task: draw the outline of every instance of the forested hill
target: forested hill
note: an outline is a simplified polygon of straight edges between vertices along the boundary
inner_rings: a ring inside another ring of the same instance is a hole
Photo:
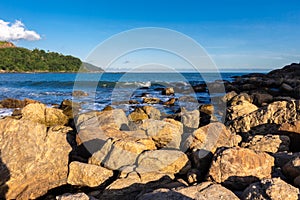
[[[11,71],[20,72],[33,72],[38,71],[60,72],[69,71],[67,72],[77,71],[80,67],[82,63],[81,60],[72,56],[65,56],[61,54],[53,52],[45,52],[44,50],[40,50],[36,49],[32,50],[16,47],[14,48],[0,48],[0,70],[7,72]]]

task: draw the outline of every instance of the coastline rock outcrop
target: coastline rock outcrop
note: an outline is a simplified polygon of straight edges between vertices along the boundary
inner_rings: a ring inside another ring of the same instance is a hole
[[[8,187],[8,190],[6,194],[6,199],[34,199],[46,193],[51,189],[67,183],[68,165],[69,154],[71,150],[71,147],[66,139],[66,134],[71,128],[60,126],[51,127],[47,132],[47,127],[43,124],[26,120],[17,120],[8,118],[0,120],[0,146],[2,165],[0,168],[0,177],[6,176],[5,171],[2,171],[4,164],[9,172],[9,180],[5,183]]]

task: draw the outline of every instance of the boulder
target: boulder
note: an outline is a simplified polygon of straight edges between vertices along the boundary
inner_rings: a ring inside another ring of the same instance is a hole
[[[214,106],[211,104],[204,104],[206,105],[202,105],[199,107],[199,111],[201,112],[209,115],[213,115],[214,113]]]
[[[142,108],[136,108],[135,110],[128,115],[128,120],[131,121],[136,121],[148,119],[148,115],[146,114]]]
[[[300,176],[300,156],[298,156],[294,158],[284,165],[282,169],[285,175],[292,179],[293,181],[296,177]]]
[[[28,120],[39,123],[44,124],[49,127],[51,126],[58,125],[63,125],[67,124],[69,119],[68,118],[64,113],[63,115],[63,111],[59,109],[46,107],[44,104],[36,103],[32,104],[30,104],[24,107],[21,112],[22,112],[22,119]]]
[[[115,109],[111,110],[98,112],[91,112],[80,114],[76,119],[76,125],[78,130],[79,130],[92,127],[101,127],[102,129],[109,128],[119,129],[124,125],[128,125],[128,120],[124,111],[120,109]]]
[[[280,135],[274,135],[268,134],[270,135],[256,135],[248,142],[242,143],[242,147],[251,149],[257,151],[261,151],[265,152],[272,153],[287,151],[289,150],[290,139],[288,136]]]
[[[11,98],[6,98],[8,99],[4,99],[0,101],[0,104],[2,108],[22,108],[29,104],[34,103],[39,103],[39,102],[34,100],[25,98],[24,100],[15,99]]]
[[[67,183],[72,185],[83,186],[95,187],[100,185],[113,176],[113,171],[107,169],[100,166],[83,163],[77,162],[78,161],[74,161],[69,164],[69,172],[68,176]]]
[[[56,200],[92,200],[96,198],[91,198],[87,195],[84,193],[78,193],[74,194],[68,193],[63,194],[58,196],[56,196]]]
[[[254,92],[251,96],[253,100],[253,104],[257,105],[258,106],[262,106],[269,103],[273,101],[273,96],[267,93],[263,93],[257,92],[255,94]]]
[[[170,98],[170,99],[163,103],[163,105],[169,106],[173,106],[175,104],[176,100],[176,98]]]
[[[191,128],[198,128],[199,126],[200,116],[200,112],[198,110],[188,111],[184,109],[183,108],[180,114],[181,118],[181,120],[182,124],[186,127]]]
[[[144,138],[141,137],[137,138],[131,137],[127,137],[123,139],[117,140],[107,140],[99,151],[95,152],[89,160],[89,164],[103,165],[107,168],[113,170],[119,170],[123,167],[129,165],[133,165],[136,161],[137,158],[143,151],[156,149],[155,144],[149,137],[145,136]]]
[[[137,128],[145,131],[148,136],[152,138],[158,148],[174,148],[179,149],[181,141],[181,136],[183,132],[183,125],[179,122],[172,119],[167,118],[163,120],[162,121],[149,119],[150,120],[144,120],[142,124],[137,127]]]
[[[80,90],[76,90],[72,92],[72,96],[77,97],[89,96],[90,95],[86,92]]]
[[[280,85],[280,89],[284,92],[292,92],[293,90],[293,86],[292,88],[289,84],[285,83],[282,83],[281,87]]]
[[[175,93],[173,88],[171,87],[167,87],[169,88],[164,88],[162,91],[162,95],[174,95]]]
[[[61,126],[52,127],[47,131],[47,126],[32,121],[24,120],[4,119],[0,121],[0,150],[1,154],[0,173],[1,180],[4,177],[9,177],[6,182],[8,190],[6,193],[6,199],[34,199],[45,194],[49,190],[67,183],[69,153],[72,150],[66,139],[66,133],[70,131],[70,128]],[[4,186],[5,185],[1,185],[1,192]]]
[[[154,172],[150,172],[141,174],[139,174],[136,172],[131,172],[126,175],[126,177],[121,177],[105,188],[105,189],[100,197],[101,200],[120,200],[118,199],[127,200],[136,199],[137,196],[142,192],[149,190],[153,190],[160,187],[164,187],[164,185],[170,183],[174,177],[173,175]]]
[[[153,151],[147,151],[143,153],[138,157],[137,162],[137,166],[136,171],[140,174],[144,173],[145,172],[153,172],[169,174],[185,173],[189,170],[190,166],[189,160],[187,156],[183,152],[175,150],[155,150]]]
[[[253,130],[252,129],[257,127],[275,125],[279,126],[281,124],[296,121],[300,119],[300,101],[289,101],[291,102],[283,101],[277,101],[248,114],[247,114],[228,123],[231,131],[237,133],[246,133]]]
[[[151,97],[143,97],[143,103],[150,104],[159,104],[161,101],[159,98]]]
[[[266,153],[262,152],[256,152],[252,150],[238,147],[234,147],[232,148],[226,149],[217,153],[214,158],[211,167],[209,171],[209,175],[211,179],[218,183],[222,183],[224,186],[235,189],[243,189],[252,183],[264,178],[271,178],[272,167],[274,166],[274,158]]]
[[[80,104],[67,99],[65,100],[63,100],[60,105],[59,109],[63,110],[63,114],[65,114],[68,118],[73,119],[74,117],[74,116],[78,115],[79,111],[81,108]]]
[[[246,188],[242,194],[242,195],[241,199],[246,200],[260,199],[261,200],[298,200],[299,198],[300,192],[299,194],[299,189],[292,186],[285,182],[279,178],[274,178],[270,179],[264,179],[259,182],[251,184],[250,186]]]
[[[214,184],[210,182],[204,182],[200,184],[199,185],[173,189],[166,189],[168,188],[154,190],[153,192],[148,193],[144,194],[137,199],[140,200],[148,200],[155,199],[159,200],[170,199],[174,200],[178,199],[179,200],[184,199],[189,200],[193,199],[198,200],[212,200],[216,199],[229,200],[239,200],[239,199],[234,193],[222,186],[218,184]]]
[[[142,108],[147,115],[148,115],[149,119],[160,120],[161,116],[161,114],[159,110],[151,106],[143,106]]]
[[[201,127],[193,132],[193,134],[188,137],[185,142],[185,148],[183,149],[192,149],[193,151],[200,150],[204,152],[208,152],[215,153],[216,149],[220,147],[231,147],[236,146],[241,142],[241,138],[239,135],[233,134],[229,131],[225,125],[219,122],[215,122],[217,123],[211,123],[205,126]]]
[[[240,102],[235,102],[234,105],[232,105],[227,108],[227,112],[226,121],[230,121],[242,116],[246,115],[255,111],[259,108],[258,107],[248,101],[238,101]]]
[[[232,91],[227,93],[220,99],[225,103],[230,102],[233,97],[237,96],[237,93],[234,91]]]

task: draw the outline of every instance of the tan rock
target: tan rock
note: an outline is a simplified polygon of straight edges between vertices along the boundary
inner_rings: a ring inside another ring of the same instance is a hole
[[[169,88],[164,88],[163,92],[162,90],[162,95],[174,95],[175,93],[173,88],[171,87],[167,87]]]
[[[296,121],[300,119],[300,101],[289,101],[291,102],[283,101],[279,101],[271,103],[267,106],[263,107],[240,118],[237,118],[228,124],[232,132],[236,132],[245,133],[249,132],[253,127],[256,127],[264,125],[276,124],[278,125],[293,121]]]
[[[139,197],[138,200],[149,200],[154,199],[161,200],[168,199],[181,200],[183,199],[188,200],[192,199],[199,200],[215,200],[219,199],[226,200],[239,200],[239,199],[234,193],[222,186],[218,184],[214,184],[210,182],[204,182],[200,184],[199,185],[173,189],[166,189],[168,188],[154,190],[153,192],[147,193]]]
[[[0,149],[2,162],[0,164],[0,177],[9,177],[5,183],[8,187],[8,190],[6,194],[6,199],[34,199],[44,194],[49,190],[64,184],[66,184],[68,171],[68,161],[71,148],[66,139],[66,133],[71,129],[66,127],[52,127],[47,132],[47,127],[43,124],[25,120],[4,119],[0,121]],[[3,189],[1,184],[0,192]]]
[[[148,115],[146,114],[142,108],[136,108],[135,110],[128,115],[128,120],[131,121],[136,121],[148,119]]]
[[[120,109],[115,109],[113,110],[97,112],[92,112],[84,113],[80,115],[76,118],[76,125],[78,130],[79,130],[92,127],[101,127],[102,129],[109,128],[120,129],[122,125],[127,125],[128,121],[126,115],[124,111]]]
[[[260,181],[260,182],[252,184],[248,187],[245,190],[242,195],[241,199],[246,200],[260,199],[263,200],[298,200],[299,198],[299,189],[296,188],[291,185],[290,185],[279,178],[273,178],[271,179],[265,179]]]
[[[239,102],[234,104],[227,108],[227,120],[233,120],[239,117],[246,115],[255,111],[259,108],[258,107],[248,101],[239,101]]]
[[[95,187],[100,185],[111,177],[113,176],[113,171],[107,169],[100,166],[83,163],[77,162],[78,161],[74,161],[69,164],[69,172],[67,182],[72,185],[84,186]]]
[[[208,152],[215,153],[216,149],[220,147],[230,147],[237,146],[241,140],[241,138],[239,135],[233,134],[228,130],[224,124],[218,122],[216,123],[211,123],[198,129],[194,131],[192,135],[188,137],[185,143],[185,149],[191,149],[194,151],[198,150],[202,150]]]
[[[199,126],[200,117],[200,113],[199,110],[188,111],[184,109],[182,109],[181,114],[181,120],[182,124],[186,127],[193,128],[198,128]]]
[[[236,189],[242,189],[246,187],[252,183],[264,178],[271,178],[272,167],[274,166],[274,158],[266,153],[262,152],[256,152],[252,150],[238,147],[233,147],[235,148],[226,149],[216,154],[209,171],[209,175],[216,183],[221,183],[225,186]]]
[[[284,151],[288,151],[289,149],[290,140],[288,136],[280,135],[272,135],[268,134],[270,135],[257,135],[253,137],[250,141],[246,143],[242,143],[242,147],[251,149],[256,151],[260,151],[272,153],[280,152]]]
[[[24,107],[21,112],[22,112],[22,118],[26,120],[28,120],[39,123],[44,124],[47,126],[62,125],[64,125],[68,123],[68,118],[67,116],[63,114],[62,110],[54,108],[51,108],[47,107],[43,104],[37,103],[33,103],[35,104],[30,104]]]
[[[175,148],[179,149],[181,141],[181,136],[183,132],[183,127],[181,123],[172,119],[165,119],[162,121],[149,119],[142,122],[144,123],[140,125],[139,124],[138,129],[144,130],[148,136],[152,138],[158,148],[162,148],[164,147],[171,148]]]
[[[136,172],[132,172],[128,174],[127,173],[126,178],[120,178],[115,181],[106,188],[105,189],[100,197],[101,200],[117,200],[122,199],[129,200],[134,199],[142,192],[148,190],[154,189],[159,187],[163,187],[164,185],[169,183],[174,179],[174,175],[170,174],[166,174],[154,172],[150,172],[141,174],[139,174]]]
[[[190,167],[190,164],[187,156],[183,152],[175,150],[155,150],[153,151],[147,151],[143,153],[138,157],[137,162],[137,167],[136,171],[141,174],[145,172],[154,172],[170,174],[175,174],[181,172],[187,172]]]
[[[89,161],[90,164],[104,165],[107,169],[118,170],[124,166],[131,165],[135,163],[137,158],[143,151],[156,149],[155,143],[151,139],[146,137],[142,138],[127,137],[121,140],[107,140],[101,149],[93,154]]]
[[[56,197],[56,200],[92,200],[92,198],[91,198],[87,195],[84,193],[70,194],[72,193],[66,193],[62,195]]]
[[[159,104],[161,101],[159,98],[151,97],[143,97],[143,103],[150,104]]]
[[[149,119],[160,120],[161,116],[161,114],[159,110],[151,106],[143,106],[142,108],[147,115],[148,115]]]

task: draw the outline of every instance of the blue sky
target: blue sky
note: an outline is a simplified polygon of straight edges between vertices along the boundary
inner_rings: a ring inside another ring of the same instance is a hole
[[[119,0],[79,1],[60,1],[56,0],[48,1],[23,1],[11,0],[7,1],[1,0],[0,5],[0,20],[12,23],[16,20],[20,20],[28,30],[33,30],[41,36],[41,40],[33,41],[20,40],[15,42],[18,46],[26,47],[31,49],[36,48],[59,52],[76,56],[84,60],[93,49],[101,42],[115,34],[129,29],[143,27],[162,27],[172,29],[187,35],[202,45],[220,69],[268,69],[277,68],[292,62],[300,62],[300,2],[295,0],[286,1],[272,0],[261,1],[257,0],[247,1],[233,1],[169,0],[131,0],[123,1]],[[129,62],[134,62],[135,56],[128,56]]]

